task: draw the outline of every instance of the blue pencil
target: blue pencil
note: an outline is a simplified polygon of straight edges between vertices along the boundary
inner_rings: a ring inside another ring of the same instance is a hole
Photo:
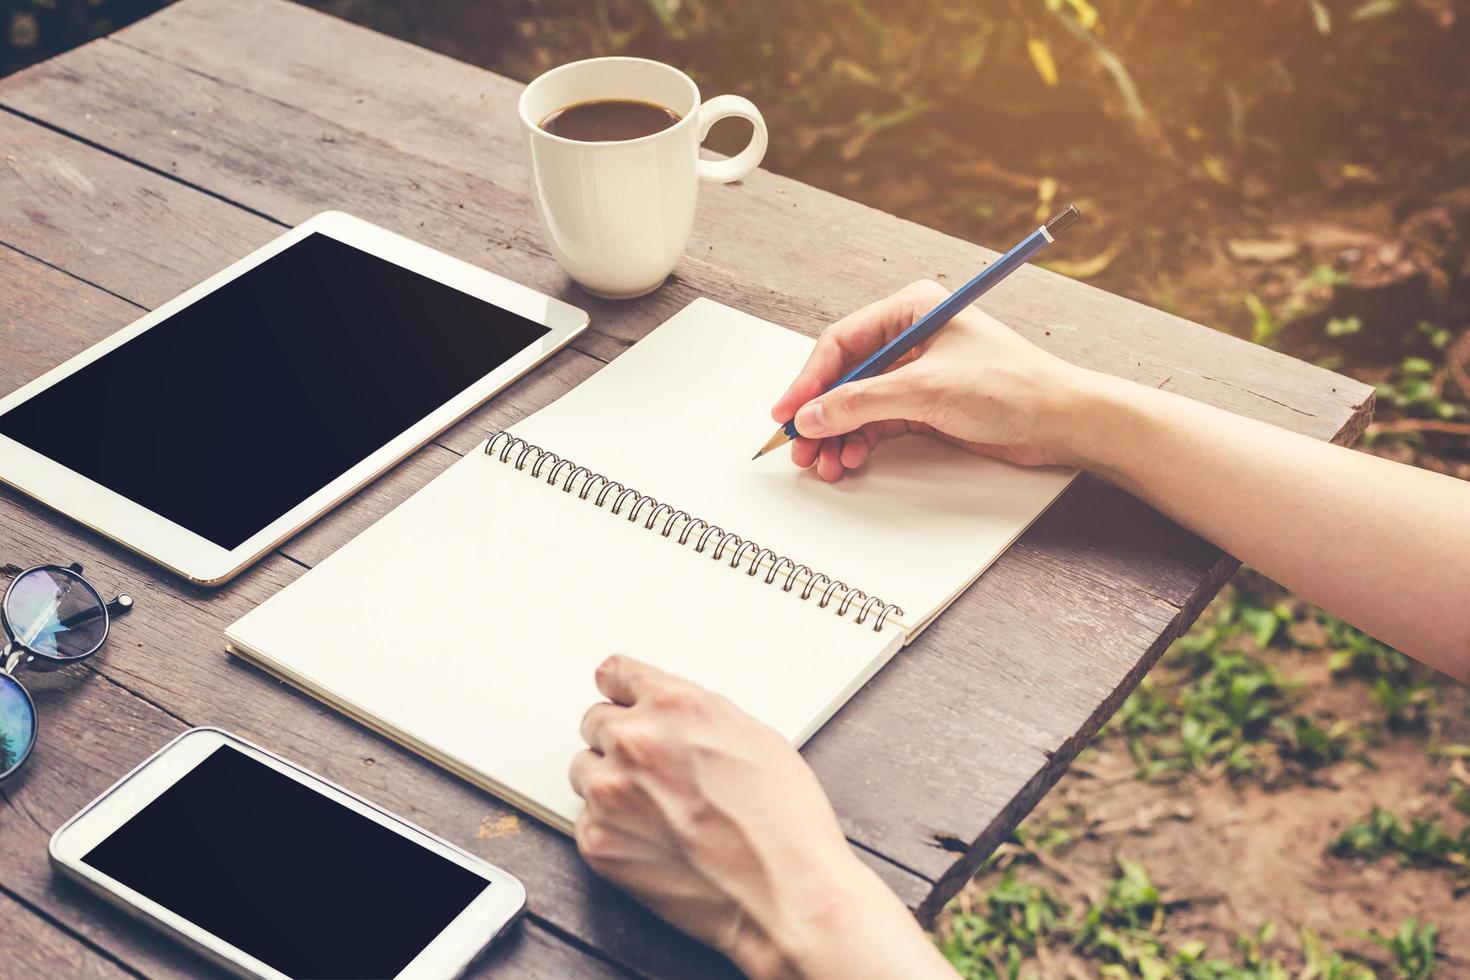
[[[884,372],[915,347],[935,334],[961,311],[1024,264],[1079,220],[1080,212],[1072,205],[1068,205],[933,309],[836,382],[829,390],[853,381],[874,377]],[[756,459],[798,436],[794,419],[785,424],[751,459]]]

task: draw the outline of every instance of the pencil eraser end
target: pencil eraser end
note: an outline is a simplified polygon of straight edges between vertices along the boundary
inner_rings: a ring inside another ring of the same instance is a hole
[[[1054,239],[1066,231],[1081,218],[1080,212],[1075,206],[1069,204],[1066,208],[1051,218],[1044,226],[1049,235]]]

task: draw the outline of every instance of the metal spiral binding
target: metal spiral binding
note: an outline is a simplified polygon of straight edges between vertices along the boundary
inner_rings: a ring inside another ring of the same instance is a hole
[[[692,544],[696,554],[710,553],[712,560],[726,560],[731,568],[742,568],[751,578],[764,571],[764,583],[777,584],[788,593],[801,583],[801,600],[810,600],[815,594],[817,607],[825,609],[837,601],[836,614],[844,617],[855,608],[854,623],[862,624],[873,617],[873,630],[880,632],[889,615],[902,616],[904,610],[751,541],[542,448],[505,431],[495,431],[490,435],[483,452],[524,471],[529,467],[530,475],[570,494],[575,490],[579,499],[592,501],[598,508],[610,503],[610,511],[651,530],[658,526],[662,537],[669,537],[678,526],[678,545]]]

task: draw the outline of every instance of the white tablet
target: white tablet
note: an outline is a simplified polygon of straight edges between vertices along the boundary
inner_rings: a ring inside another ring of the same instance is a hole
[[[0,401],[0,480],[201,585],[221,583],[436,435],[568,342],[589,324],[586,312],[338,211],[314,217]]]

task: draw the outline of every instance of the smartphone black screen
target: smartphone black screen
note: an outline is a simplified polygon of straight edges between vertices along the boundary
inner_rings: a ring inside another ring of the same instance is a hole
[[[288,976],[324,978],[393,977],[490,884],[479,875],[391,831],[229,746],[222,746],[82,858],[85,863],[137,891]]]
[[[1,416],[0,433],[226,549],[233,549],[550,331],[547,327],[325,235],[312,234]]]

